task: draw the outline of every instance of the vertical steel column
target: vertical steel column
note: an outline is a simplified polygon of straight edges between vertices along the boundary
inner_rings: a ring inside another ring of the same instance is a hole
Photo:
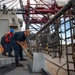
[[[19,0],[21,9],[22,9],[22,13],[24,13],[25,13],[23,4],[22,0]],[[22,14],[23,18],[24,22],[25,20],[24,14]]]
[[[27,0],[28,11],[27,14],[27,18],[26,22],[27,20],[26,25],[26,29],[29,29],[30,22],[29,17],[30,19],[30,0]]]
[[[38,34],[36,34],[36,39],[37,49],[36,47],[37,51],[38,52],[39,52],[38,43]]]
[[[73,14],[75,17],[75,0],[70,0],[72,1],[73,10]],[[73,52],[74,54],[75,50],[73,43],[74,45],[73,40],[75,39],[72,39],[72,41],[73,45],[72,43],[73,48]],[[73,35],[75,35],[74,32],[75,32],[75,28],[73,28]],[[75,71],[75,60],[74,62],[74,73]],[[74,37],[75,36],[71,37],[74,38]]]
[[[62,38],[62,32],[61,32],[61,22],[60,22],[60,19],[61,19],[60,17],[58,19],[59,19],[58,21],[58,26],[60,26],[60,31],[59,31],[59,41],[60,43],[59,43],[60,44],[59,46],[60,46],[60,51],[59,51],[59,61],[61,62],[61,56],[62,56],[62,39],[60,39],[60,38]],[[61,33],[61,36],[60,36],[60,33]],[[59,27],[58,28],[59,28]]]
[[[72,49],[72,56],[74,52],[75,52],[74,47],[73,39],[74,41],[72,31],[73,29],[72,20],[70,20],[70,29],[71,39],[72,47],[71,45]],[[75,62],[72,62],[72,63],[74,66],[74,70],[73,73],[75,70]],[[71,14],[69,13],[69,19],[71,19],[71,15],[70,17]],[[70,12],[70,10],[68,11]]]
[[[70,75],[69,68],[68,58],[68,54],[67,45],[67,40],[66,36],[67,38],[66,31],[66,24],[65,15],[65,13],[63,17],[64,19],[64,25],[65,31],[64,29],[65,35],[65,43],[66,53],[66,57],[67,65],[67,69],[68,75]]]

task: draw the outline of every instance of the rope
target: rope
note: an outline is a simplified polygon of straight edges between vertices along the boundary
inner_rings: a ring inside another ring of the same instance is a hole
[[[15,0],[11,0],[11,1],[4,3],[5,4],[7,4],[14,1]],[[3,4],[1,5],[0,5],[2,8]],[[4,1],[6,0],[2,0]]]
[[[14,4],[17,0],[14,1],[14,2],[10,4],[7,8],[8,8]]]
[[[15,4],[12,8],[14,8],[19,2]]]
[[[56,75],[58,75],[59,70],[65,65],[68,63],[66,63],[62,65],[62,67],[61,65],[57,71]],[[67,70],[66,69],[66,71],[67,71]]]
[[[10,1],[9,1],[3,4],[7,4],[16,0],[12,0]]]

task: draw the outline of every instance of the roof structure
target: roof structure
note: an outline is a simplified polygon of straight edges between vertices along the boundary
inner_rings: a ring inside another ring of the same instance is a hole
[[[36,33],[43,25],[44,24],[50,19],[53,18],[51,17],[55,15],[54,14],[58,12],[63,6],[64,5],[67,3],[68,0],[67,0],[65,4],[65,1],[63,0],[64,1],[56,0],[0,0],[0,7],[2,10],[2,5],[5,4],[6,5],[8,9],[10,9],[14,8],[18,14],[23,15],[23,19],[25,23],[26,24],[23,23],[25,26],[22,27],[26,27],[27,30],[27,28],[30,29],[32,33]],[[22,16],[18,16],[21,17],[22,19]],[[23,5],[22,7],[20,6]],[[23,7],[23,12],[22,10]]]

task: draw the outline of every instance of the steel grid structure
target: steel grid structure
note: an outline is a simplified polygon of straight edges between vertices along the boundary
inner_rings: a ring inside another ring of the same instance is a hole
[[[52,3],[49,3],[42,0],[40,0],[41,2],[40,4],[37,4],[37,0],[34,0],[36,2],[36,4],[32,4],[30,3],[30,0],[27,0],[27,5],[24,7],[26,11],[25,12],[24,16],[25,16],[26,29],[28,29],[29,28],[30,30],[32,29],[30,29],[31,27],[33,30],[35,30],[36,33],[38,30],[35,29],[38,27],[38,25],[40,25],[40,28],[39,29],[42,28],[44,23],[47,23],[49,19],[50,20],[52,17],[50,17],[50,15],[55,15],[63,6],[58,6],[58,5],[55,0],[53,0],[53,2]],[[34,34],[34,31],[33,31]],[[33,27],[32,27],[33,26]],[[34,28],[35,27],[35,28]]]
[[[56,13],[56,15],[47,22],[34,36],[36,36],[36,40],[35,44],[30,48],[33,48],[32,51],[38,51],[42,52],[41,51],[47,54],[48,54],[54,58],[57,57],[59,58],[60,61],[63,54],[63,46],[65,46],[65,49],[64,50],[66,54],[65,57],[66,55],[67,65],[67,69],[68,75],[71,75],[71,73],[75,74],[75,15],[74,17],[75,13],[75,4],[74,6],[75,1],[73,0],[71,1],[69,1],[60,11]],[[72,69],[71,67],[72,65]]]

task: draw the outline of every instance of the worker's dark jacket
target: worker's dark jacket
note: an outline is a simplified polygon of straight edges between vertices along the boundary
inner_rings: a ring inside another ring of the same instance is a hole
[[[3,9],[6,9],[6,5],[3,5]]]
[[[17,32],[12,36],[11,41],[11,43],[14,49],[15,53],[15,62],[18,62],[19,60],[19,55],[21,60],[22,57],[23,59],[23,55],[21,47],[20,47],[16,41],[20,41],[19,42],[27,40],[26,39],[26,35],[25,37],[24,32]]]
[[[11,39],[15,41],[19,41],[20,42],[26,40],[26,35],[25,37],[24,32],[16,32],[12,37]]]
[[[1,44],[5,44],[6,43],[5,38],[5,37],[4,35],[1,39]]]

